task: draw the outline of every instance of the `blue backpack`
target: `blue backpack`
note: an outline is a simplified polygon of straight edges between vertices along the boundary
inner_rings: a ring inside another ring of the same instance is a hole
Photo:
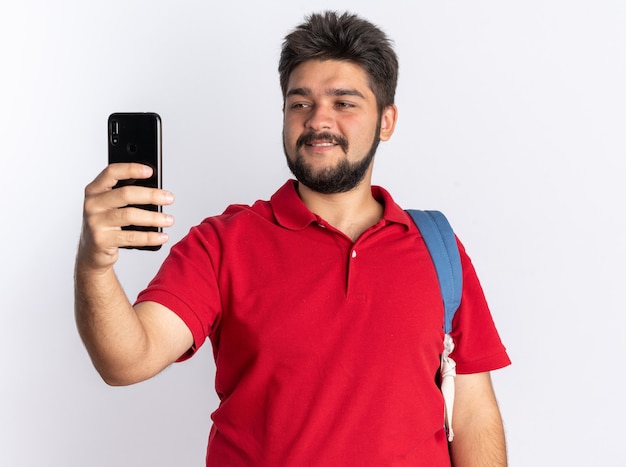
[[[452,428],[452,416],[454,401],[454,379],[456,375],[456,363],[449,356],[454,348],[454,343],[450,334],[452,330],[452,321],[461,301],[462,291],[462,270],[459,253],[454,232],[446,218],[440,211],[434,211],[407,210],[422,235],[436,270],[444,306],[444,349],[441,359],[441,389],[444,401],[444,426],[447,432],[448,441],[452,442],[454,435]]]

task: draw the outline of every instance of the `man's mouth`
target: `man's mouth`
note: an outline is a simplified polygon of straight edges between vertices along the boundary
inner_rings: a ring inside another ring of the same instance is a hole
[[[316,134],[312,133],[304,134],[296,141],[296,148],[298,149],[303,146],[307,146],[317,148],[325,148],[329,147],[340,146],[345,153],[347,153],[348,147],[348,143],[346,139],[340,136],[333,135],[329,133]]]

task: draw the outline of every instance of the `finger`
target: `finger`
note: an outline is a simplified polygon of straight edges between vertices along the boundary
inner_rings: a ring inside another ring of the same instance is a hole
[[[115,262],[118,248],[129,246],[154,246],[164,244],[168,239],[167,233],[164,235],[160,232],[148,231],[122,230],[125,226],[133,225],[141,227],[170,227],[174,222],[173,216],[138,208],[128,208],[114,209],[84,218],[81,239],[82,250],[91,252],[94,258],[99,257],[101,253],[105,257],[98,260],[94,259],[94,263],[109,265]]]
[[[101,193],[97,195],[88,196],[85,200],[84,207],[86,213],[92,214],[120,208],[131,205],[146,205],[150,204],[160,206],[164,206],[171,205],[174,201],[174,195],[170,192],[165,190],[132,185],[128,185]]]
[[[150,188],[132,185],[118,188],[107,193],[103,198],[111,202],[117,207],[121,207],[131,205],[139,205],[150,204],[160,206],[171,205],[174,201],[174,195],[170,192],[162,189]]]
[[[89,196],[111,190],[120,180],[137,179],[146,179],[152,176],[153,170],[150,166],[137,163],[117,163],[108,165],[85,189],[85,195]]]
[[[169,237],[167,233],[163,232],[129,230],[128,230],[121,230],[116,233],[116,238],[115,243],[121,247],[134,247],[157,246],[162,245],[168,241]]]
[[[113,228],[119,228],[133,225],[144,227],[162,227],[160,228],[171,227],[174,223],[174,217],[169,214],[152,211],[135,207],[126,207],[118,209],[111,210],[106,213],[106,217],[105,224]]]

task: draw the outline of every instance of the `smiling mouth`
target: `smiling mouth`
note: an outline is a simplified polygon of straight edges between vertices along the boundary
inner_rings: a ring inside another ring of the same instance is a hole
[[[328,133],[320,133],[316,134],[312,133],[304,134],[296,141],[296,149],[305,146],[316,148],[328,148],[337,146],[341,147],[343,151],[347,153],[348,143],[345,138]]]

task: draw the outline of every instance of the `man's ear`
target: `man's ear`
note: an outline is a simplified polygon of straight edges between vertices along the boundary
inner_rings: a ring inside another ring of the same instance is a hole
[[[396,106],[393,104],[384,108],[381,117],[380,140],[383,141],[387,141],[392,135],[394,131],[397,120],[398,115],[398,111]]]

